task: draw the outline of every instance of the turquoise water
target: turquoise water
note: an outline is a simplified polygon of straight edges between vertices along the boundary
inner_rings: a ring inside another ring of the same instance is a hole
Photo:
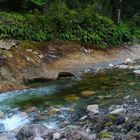
[[[140,98],[140,77],[134,74],[132,69],[123,70],[119,69],[110,69],[102,70],[101,72],[89,74],[85,74],[78,79],[72,78],[61,78],[55,81],[49,82],[38,82],[30,84],[31,89],[27,90],[16,91],[7,93],[0,94],[0,110],[5,112],[14,108],[18,108],[19,112],[20,111],[26,112],[27,109],[31,107],[37,107],[40,111],[44,113],[41,121],[41,117],[37,120],[38,122],[42,121],[45,122],[54,123],[56,120],[60,122],[66,120],[66,117],[69,117],[72,111],[76,114],[82,114],[81,117],[86,111],[87,105],[94,104],[98,104],[100,109],[102,109],[111,105],[117,104],[121,104],[123,101],[125,96],[129,95],[134,97]],[[49,119],[47,110],[52,107],[61,110],[58,114],[52,114]],[[81,94],[82,91],[93,91],[96,93],[92,96],[84,97]]]

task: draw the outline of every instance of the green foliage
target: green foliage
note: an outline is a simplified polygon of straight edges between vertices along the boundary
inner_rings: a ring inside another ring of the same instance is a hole
[[[133,39],[132,32],[127,26],[123,24],[117,25],[114,24],[109,18],[101,16],[92,12],[88,9],[76,11],[72,10],[68,10],[65,4],[59,9],[58,7],[63,4],[62,3],[53,3],[55,4],[50,6],[52,12],[55,9],[56,9],[57,13],[58,14],[51,12],[53,13],[48,12],[48,14],[44,14],[40,15],[39,13],[29,14],[10,13],[0,12],[0,38],[8,38],[23,39],[39,41],[52,40],[63,40],[78,41],[87,43],[91,43],[103,46],[110,45],[117,45],[122,44],[122,43],[131,41]]]

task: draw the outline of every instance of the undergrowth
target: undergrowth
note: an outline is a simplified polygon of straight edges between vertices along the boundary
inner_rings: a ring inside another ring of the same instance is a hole
[[[86,10],[74,11],[67,11],[67,10],[63,13],[59,12],[58,14],[52,14],[50,17],[50,13],[48,14],[38,14],[40,13],[28,14],[12,13],[0,12],[0,39],[5,38],[12,38],[22,40],[46,41],[55,40],[63,40],[76,41],[99,45],[103,46],[104,45],[117,45],[122,44],[122,43],[131,41],[134,37],[135,32],[132,30],[126,25],[122,23],[118,25],[115,25],[109,18],[101,16],[97,14],[92,13]]]

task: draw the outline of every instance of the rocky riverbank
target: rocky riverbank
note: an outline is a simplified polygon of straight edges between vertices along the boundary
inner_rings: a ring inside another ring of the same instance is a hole
[[[39,81],[50,80],[54,80],[61,76],[77,76],[91,68],[95,68],[93,69],[104,67],[111,66],[115,64],[123,63],[128,58],[134,60],[140,58],[139,54],[140,50],[139,45],[135,45],[127,47],[116,47],[118,48],[113,47],[107,50],[99,50],[94,48],[96,47],[72,42],[62,42],[58,41],[50,42],[45,42],[41,43],[25,41],[20,42],[15,40],[1,40],[0,43],[0,92],[4,92],[19,89],[23,89],[28,88],[26,84],[30,82]]]
[[[140,108],[139,110],[140,106],[139,100],[130,96],[126,96],[123,103],[119,105],[113,105],[108,108],[99,108],[99,112],[98,113],[93,111],[87,111],[85,115],[83,116],[77,115],[77,116],[73,123],[74,125],[66,125],[66,126],[62,128],[50,129],[45,126],[46,125],[38,124],[26,125],[14,130],[13,130],[9,133],[1,133],[0,135],[0,139],[9,140],[131,140],[129,139],[138,140],[140,139]],[[4,130],[4,126],[0,122],[0,131]],[[26,112],[21,115],[26,115]],[[13,115],[14,113],[15,109],[14,111],[13,109]],[[33,109],[29,111],[33,111]],[[94,108],[95,110],[95,105]],[[2,118],[2,113],[1,116]]]

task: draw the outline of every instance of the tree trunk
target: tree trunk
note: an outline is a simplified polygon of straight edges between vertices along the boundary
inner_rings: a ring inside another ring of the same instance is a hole
[[[110,0],[110,4],[111,14],[112,19],[117,25],[120,21],[121,13],[121,4],[122,0]]]

